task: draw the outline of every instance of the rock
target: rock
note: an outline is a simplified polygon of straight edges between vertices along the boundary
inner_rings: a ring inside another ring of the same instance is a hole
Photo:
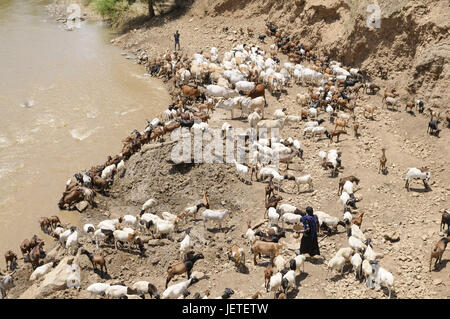
[[[73,261],[73,257],[64,257],[61,261],[51,272],[45,275],[44,279],[41,283],[37,283],[33,285],[22,294],[18,299],[32,299],[43,298],[57,291],[63,290],[69,288],[76,288],[80,287],[80,268],[77,264],[73,263],[69,265],[68,262]]]
[[[400,240],[400,238],[399,234],[395,231],[394,232],[385,234],[383,235],[384,239],[388,240],[392,242],[395,242]]]
[[[76,209],[80,212],[82,212],[88,207],[89,203],[86,201],[82,201],[80,202],[75,205]]]
[[[56,245],[48,254],[47,252],[46,259],[47,257],[46,261],[50,262],[51,261],[60,259],[64,253],[64,249],[59,245]]]
[[[160,259],[158,258],[156,258],[151,261],[151,262],[153,266],[157,265],[160,261]]]
[[[162,246],[163,244],[157,239],[149,239],[147,242],[148,245],[151,246]]]
[[[148,236],[138,236],[140,237],[142,242],[144,243],[148,243],[153,240],[152,237]]]
[[[440,279],[437,279],[433,280],[433,285],[435,285],[435,286],[443,283],[444,282]]]
[[[205,275],[203,272],[195,271],[191,274],[192,277],[196,277],[198,279],[202,279],[206,276]]]

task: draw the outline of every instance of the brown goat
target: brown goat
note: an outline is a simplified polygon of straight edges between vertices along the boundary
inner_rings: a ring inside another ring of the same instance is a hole
[[[102,278],[104,274],[103,269],[104,267],[105,269],[105,273],[107,273],[106,261],[104,257],[102,256],[95,255],[84,249],[81,249],[81,254],[85,254],[88,257],[92,264],[94,271],[97,270],[96,264],[97,265],[99,265],[101,272],[101,273]]]
[[[250,91],[247,97],[249,97],[253,99],[257,97],[262,96],[265,98],[265,86],[262,84],[257,84],[254,89]]]
[[[207,195],[207,191],[205,190],[203,190],[203,203],[205,208],[208,209],[210,208],[210,205],[209,200]]]
[[[39,221],[40,227],[45,234],[48,234],[49,232],[49,228],[51,228],[51,223],[49,218],[45,217],[41,217]]]
[[[190,98],[194,98],[200,96],[201,93],[199,89],[187,85],[183,85],[181,88],[182,90],[183,96]]]
[[[84,198],[84,194],[80,187],[78,187],[72,191],[68,194],[63,196],[59,202],[58,205],[60,209],[63,209],[66,204],[70,206],[75,203],[79,202],[80,201]]]
[[[76,180],[72,180],[70,184],[68,185],[66,185],[65,191],[63,192],[64,196],[66,194],[68,194],[75,189],[76,189],[77,186],[80,186],[79,182]]]
[[[434,244],[434,246],[431,252],[430,260],[430,264],[429,271],[431,272],[432,259],[434,258],[436,259],[435,264],[435,269],[436,267],[438,262],[440,263],[442,259],[442,256],[447,246],[449,239],[450,241],[450,236],[446,237],[444,237]]]
[[[170,132],[174,130],[179,127],[180,127],[180,123],[181,122],[177,121],[164,126],[163,128],[164,134],[168,132]]]
[[[176,275],[180,275],[186,272],[187,272],[188,279],[190,279],[191,272],[196,261],[200,259],[204,259],[204,257],[202,253],[200,253],[196,255],[192,255],[192,253],[188,253],[185,261],[181,261],[170,265],[168,268],[167,272],[166,287],[167,288],[169,281]]]
[[[150,136],[150,141],[155,140],[159,138],[164,135],[164,129],[162,127],[159,127],[155,128],[152,132]]]
[[[251,296],[251,299],[258,299],[258,298],[263,296],[261,294],[258,290],[254,295]]]
[[[336,131],[336,130],[338,126],[343,128],[344,129],[346,128],[347,124],[347,120],[337,119],[335,121],[335,126],[334,130]]]
[[[236,268],[237,267],[238,267],[241,262],[244,266],[245,264],[245,254],[244,249],[235,244],[236,245],[233,245],[227,253],[228,258],[234,260]]]
[[[366,112],[370,114],[372,119],[374,119],[374,115],[375,107],[373,106],[365,105],[364,107],[364,111],[363,116],[367,118],[366,116]]]
[[[415,108],[415,103],[413,102],[407,101],[405,105],[405,110],[411,109],[408,111],[412,112],[413,108]]]
[[[336,102],[337,105],[340,110],[341,108],[341,110],[347,107],[347,100],[339,98]]]
[[[197,107],[201,112],[205,112],[206,109],[206,113],[209,114],[209,112],[214,110],[214,106],[215,106],[214,102],[209,102],[211,103],[198,104]]]
[[[269,208],[272,207],[276,209],[276,208],[278,204],[283,198],[280,196],[274,196],[268,199],[266,197],[265,201],[265,205],[266,209],[264,216],[265,217],[267,213]]]
[[[360,211],[360,213],[358,217],[352,219],[352,224],[354,224],[358,226],[359,227],[361,227],[362,222],[364,214],[366,213],[362,211]]]
[[[340,178],[339,182],[338,195],[341,195],[343,187],[346,181],[350,181],[357,184],[357,186],[360,180],[360,179],[352,175],[351,176],[343,177],[345,178]]]
[[[24,258],[26,253],[27,255],[31,250],[31,245],[29,240],[28,239],[24,239],[20,245],[20,249],[23,255]]]
[[[273,182],[271,180],[265,187],[265,198],[269,199],[270,197],[274,195],[274,191],[275,187]]]
[[[49,218],[50,222],[52,228],[56,228],[58,224],[62,224],[61,223],[60,219],[56,216],[52,216]]]
[[[392,92],[388,92],[388,90],[385,90],[384,97],[383,95],[382,102],[384,102],[385,101],[387,97],[395,98],[400,95],[397,93],[396,92],[395,88],[390,91]]]
[[[253,164],[250,169],[250,173],[251,177],[250,179],[252,182],[253,178],[253,174],[255,173],[255,176],[257,180],[259,170],[261,165],[260,165],[259,161],[258,163]],[[261,114],[259,109],[257,109],[257,111],[260,115]]]
[[[187,112],[181,112],[180,115],[181,120],[185,120],[186,121],[190,120],[194,120],[194,118],[192,114],[186,111]]]
[[[13,264],[16,264],[17,260],[17,256],[13,251],[9,250],[5,253],[6,269],[7,271],[8,269],[8,262],[9,264],[9,269],[13,270],[12,267]]]
[[[282,246],[282,244],[280,243],[266,242],[259,240],[257,240],[252,246],[252,251],[254,255],[254,262],[255,266],[257,263],[256,259],[257,255],[261,258],[261,254],[268,255],[270,255],[271,261],[273,265],[273,259],[277,256],[279,255],[279,250]]]
[[[35,268],[39,266],[39,261],[41,253],[41,249],[43,245],[44,247],[44,241],[40,241],[31,251],[29,254],[31,263],[34,270]]]
[[[108,186],[108,185],[107,181],[99,176],[98,177],[97,175],[92,178],[93,185],[97,191],[101,191],[105,190]]]
[[[440,227],[440,231],[445,230],[445,224],[447,224],[447,231],[449,231],[450,227],[450,214],[446,211],[448,210],[444,210],[444,212],[442,214],[441,222]]]
[[[379,174],[381,170],[383,172],[387,171],[386,170],[386,167],[387,159],[385,155],[385,150],[386,149],[382,148],[382,155],[379,159],[380,164],[379,169]]]
[[[210,115],[203,112],[196,112],[195,114],[194,112],[194,116],[197,117],[193,119],[197,119],[196,118],[198,119],[202,121],[202,122],[206,122],[207,123],[210,118]]]
[[[381,88],[377,85],[373,83],[368,83],[364,85],[364,88],[366,95],[368,91],[372,94],[375,94],[375,91],[379,91],[380,89]]]
[[[336,140],[337,144],[339,142],[339,138],[341,134],[347,134],[347,131],[345,130],[336,130],[330,133],[329,134],[329,138],[332,143],[333,141],[333,137],[336,136],[337,136],[337,142]]]
[[[358,123],[354,122],[353,131],[354,129],[354,136],[357,137],[358,137],[358,133],[359,125]]]
[[[269,287],[270,279],[273,274],[273,269],[271,265],[268,265],[264,270],[265,287],[267,292],[268,292]]]

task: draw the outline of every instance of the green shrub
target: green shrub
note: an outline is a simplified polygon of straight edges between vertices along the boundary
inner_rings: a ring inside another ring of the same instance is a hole
[[[128,2],[119,0],[95,0],[95,9],[100,15],[114,19],[121,15],[123,12],[127,10],[128,6]]]

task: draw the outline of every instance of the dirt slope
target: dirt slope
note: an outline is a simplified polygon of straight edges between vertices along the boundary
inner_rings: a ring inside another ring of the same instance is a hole
[[[404,101],[422,97],[428,106],[448,109],[449,94],[447,88],[450,84],[450,44],[449,31],[450,12],[446,1],[405,1],[382,0],[377,2],[380,8],[380,28],[368,28],[367,21],[374,13],[366,11],[372,1],[327,0],[267,1],[256,0],[246,1],[227,0],[217,1],[195,1],[191,7],[148,22],[135,30],[121,37],[119,43],[124,47],[134,51],[138,49],[160,52],[166,48],[172,50],[174,31],[179,28],[181,35],[181,42],[184,52],[189,53],[212,46],[220,46],[219,39],[223,42],[235,40],[258,43],[256,36],[264,33],[265,22],[272,22],[296,39],[313,46],[318,52],[326,53],[332,58],[351,66],[363,69],[374,79],[377,77],[379,65],[388,71],[388,79],[383,83],[387,87],[395,87]],[[255,36],[251,39],[233,33],[241,28],[253,28]],[[222,31],[224,26],[230,27],[229,34]],[[200,40],[202,47],[198,46]]]

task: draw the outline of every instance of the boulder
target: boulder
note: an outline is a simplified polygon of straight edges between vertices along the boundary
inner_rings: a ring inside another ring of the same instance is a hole
[[[56,260],[60,260],[63,256],[65,252],[65,249],[61,246],[58,243],[48,254],[47,252],[46,261],[48,262]]]
[[[390,242],[395,242],[400,240],[400,238],[399,234],[395,231],[395,232],[384,234],[384,238],[387,240],[392,241]]]
[[[80,288],[80,267],[75,263],[73,257],[64,257],[61,261],[52,271],[45,276],[43,281],[39,283],[34,284],[21,295],[18,299],[32,299],[43,298],[57,291],[64,290],[68,288]]]
[[[205,274],[203,272],[195,271],[191,274],[191,277],[195,277],[200,280],[201,278],[202,280],[205,276]]]
[[[89,203],[86,201],[82,201],[78,203],[75,206],[77,210],[81,213],[82,212],[88,207]]]

